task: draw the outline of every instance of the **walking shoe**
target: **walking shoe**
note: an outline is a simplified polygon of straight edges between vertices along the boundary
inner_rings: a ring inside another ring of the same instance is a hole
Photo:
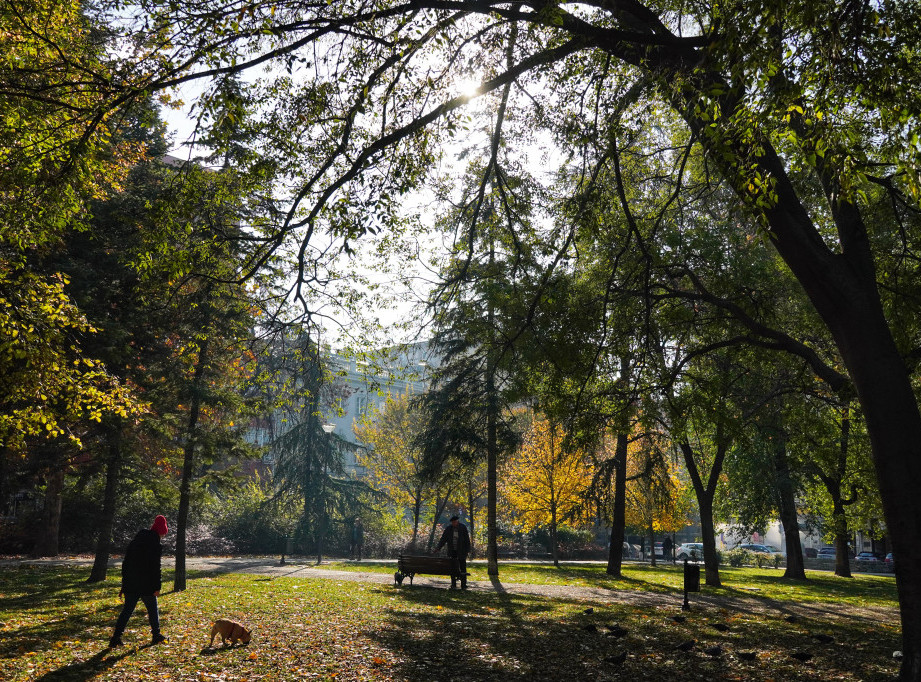
[[[108,648],[115,648],[113,647],[123,646],[124,644],[121,638],[112,637],[109,642],[108,646],[110,647]]]
[[[157,645],[155,644],[163,643],[167,641],[167,638],[160,633],[157,634],[152,637],[152,645]]]

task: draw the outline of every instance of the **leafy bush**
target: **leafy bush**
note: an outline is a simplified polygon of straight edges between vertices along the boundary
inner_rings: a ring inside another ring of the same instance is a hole
[[[725,558],[729,565],[736,568],[753,563],[752,552],[739,548],[735,548],[725,553]]]

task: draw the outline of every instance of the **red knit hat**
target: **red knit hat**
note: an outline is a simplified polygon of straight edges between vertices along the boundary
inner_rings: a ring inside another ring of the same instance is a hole
[[[151,528],[154,531],[161,536],[165,536],[168,530],[167,519],[162,515],[158,515],[155,519]]]

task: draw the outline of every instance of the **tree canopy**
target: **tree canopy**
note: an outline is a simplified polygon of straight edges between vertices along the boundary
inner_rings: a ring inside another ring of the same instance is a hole
[[[138,97],[200,80],[204,91],[195,106],[209,112],[226,97],[225,81],[249,70],[244,99],[257,104],[248,144],[273,161],[270,172],[284,208],[253,244],[241,276],[252,273],[289,242],[296,244],[298,285],[320,286],[309,249],[324,232],[350,251],[361,237],[400,224],[400,197],[429,183],[448,149],[480,136],[488,153],[479,173],[479,196],[496,193],[495,214],[508,225],[519,225],[517,170],[538,162],[542,200],[536,212],[556,249],[544,256],[547,276],[537,279],[534,300],[539,301],[550,276],[579,255],[573,237],[576,224],[563,209],[589,209],[605,184],[620,203],[633,238],[624,248],[651,257],[632,208],[638,187],[628,188],[620,150],[639,139],[660,165],[658,207],[663,211],[688,189],[688,158],[699,156],[698,173],[720,187],[738,253],[751,235],[771,245],[803,291],[833,340],[840,363],[790,335],[776,334],[742,308],[723,305],[761,344],[795,353],[837,394],[857,397],[865,418],[888,527],[900,564],[897,576],[903,616],[904,678],[921,679],[921,503],[914,491],[921,480],[921,417],[912,381],[917,378],[916,288],[921,108],[920,7],[914,1],[826,2],[772,0],[660,4],[475,0],[349,0],[334,3],[264,0],[186,6],[163,0],[114,1],[95,5],[112,26],[112,53],[119,56],[118,69],[87,58],[66,66],[64,80],[28,86],[33,67],[13,64],[8,90],[31,102],[50,102],[82,131],[65,151],[68,169],[102,133],[110,112]],[[51,55],[68,53],[69,37],[44,31],[38,15],[28,21]],[[709,295],[708,281],[687,275],[701,299]],[[773,283],[765,270],[752,282],[756,291]],[[704,210],[685,217],[708,230]]]

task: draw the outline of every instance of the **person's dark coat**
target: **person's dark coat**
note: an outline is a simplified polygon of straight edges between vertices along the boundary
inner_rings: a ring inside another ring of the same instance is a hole
[[[447,544],[450,556],[455,556],[464,557],[470,552],[471,546],[471,542],[469,532],[466,526],[462,523],[457,523],[458,541],[458,546],[454,548],[454,527],[451,523],[446,527],[435,551],[437,552],[443,546]]]
[[[122,584],[121,588],[124,593],[143,595],[151,595],[161,590],[161,551],[160,536],[152,529],[141,529],[128,546],[122,564]]]

